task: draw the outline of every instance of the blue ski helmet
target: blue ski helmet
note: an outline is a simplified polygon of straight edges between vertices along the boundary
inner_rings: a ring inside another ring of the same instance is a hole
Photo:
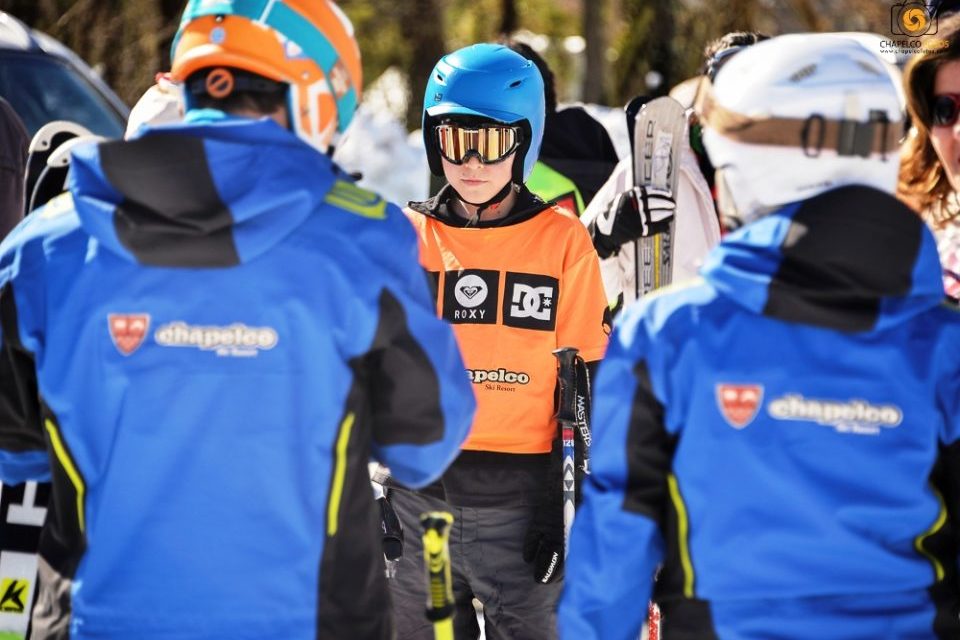
[[[433,128],[446,117],[472,116],[521,127],[522,139],[513,162],[513,181],[518,184],[525,182],[538,158],[542,141],[545,117],[545,103],[543,79],[535,64],[505,46],[493,44],[475,44],[444,56],[433,69],[427,84],[424,98],[423,135],[430,169],[436,176],[444,176]],[[516,158],[523,158],[522,164]]]

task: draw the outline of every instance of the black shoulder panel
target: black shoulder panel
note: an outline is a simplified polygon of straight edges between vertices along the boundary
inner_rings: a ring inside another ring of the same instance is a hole
[[[960,638],[960,579],[956,566],[956,559],[960,550],[960,483],[960,441],[948,445],[940,443],[938,459],[931,472],[930,483],[939,493],[946,511],[947,518],[942,527],[917,540],[916,544],[919,551],[935,561],[935,571],[937,581],[927,590],[937,610],[932,626],[935,637],[939,639]],[[942,575],[936,568],[942,569]]]
[[[7,283],[0,290],[0,324],[2,331],[0,338],[0,449],[17,452],[46,450],[41,419],[34,357],[20,342],[16,304],[11,283]]]
[[[100,157],[104,173],[110,182],[125,197],[115,211],[114,223],[118,237],[124,245],[141,263],[156,266],[185,267],[223,267],[237,265],[239,261],[232,233],[233,220],[228,207],[221,199],[213,182],[202,140],[191,136],[155,135],[129,142],[111,142],[100,145]]]
[[[393,635],[380,535],[379,511],[372,496],[367,463],[370,458],[370,436],[369,391],[356,378],[347,399],[344,416],[354,416],[345,448],[343,484],[338,506],[336,532],[330,532],[329,523],[324,532],[325,542],[320,564],[320,580],[318,601],[317,638],[361,638],[367,640],[389,640]],[[333,464],[330,481],[331,495],[335,484]]]
[[[75,575],[77,568],[87,548],[87,542],[82,510],[85,510],[82,493],[78,494],[77,481],[84,488],[87,484],[66,441],[61,437],[59,423],[49,406],[42,405],[43,419],[49,423],[48,437],[57,439],[60,450],[60,455],[51,455],[52,486],[47,516],[39,541],[39,553],[60,576],[71,580]],[[49,450],[55,450],[52,441]]]
[[[804,202],[794,216],[781,249],[783,259],[771,282],[764,314],[784,320],[816,325],[846,331],[869,331],[876,323],[882,298],[903,296],[909,293],[912,283],[912,272],[921,246],[923,221],[890,195],[865,187],[847,187],[830,191]],[[884,248],[882,256],[877,253],[878,245]]]
[[[408,444],[424,445],[441,440],[444,432],[444,419],[440,404],[440,386],[434,367],[418,342],[410,333],[405,312],[400,302],[385,288],[379,299],[380,313],[379,322],[370,352],[351,363],[358,377],[366,380],[372,405],[374,440],[383,445]]]
[[[664,408],[653,393],[646,362],[641,360],[636,366],[635,373],[638,383],[632,402],[627,439],[627,455],[628,475],[623,507],[625,511],[642,514],[652,519],[662,527],[665,510],[669,504],[667,476],[670,470],[676,439],[668,434],[664,425]]]

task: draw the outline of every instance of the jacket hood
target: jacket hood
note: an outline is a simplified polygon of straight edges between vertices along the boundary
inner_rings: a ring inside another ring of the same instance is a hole
[[[69,184],[82,227],[107,248],[130,261],[157,266],[194,267],[223,267],[249,261],[286,237],[320,205],[336,179],[331,160],[268,119],[233,118],[218,112],[191,112],[191,119],[178,125],[144,129],[138,138],[128,141],[114,141],[81,147],[73,153]]]
[[[933,235],[915,213],[888,194],[863,186],[849,186],[830,191],[801,202],[790,204],[727,236],[709,255],[701,272],[719,293],[755,313],[785,320],[852,332],[870,331],[895,325],[944,301],[940,264]]]

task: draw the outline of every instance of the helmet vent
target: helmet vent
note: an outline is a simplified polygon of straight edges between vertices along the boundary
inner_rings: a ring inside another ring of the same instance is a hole
[[[522,80],[516,80],[509,84],[509,88],[515,88],[521,85],[522,84]]]
[[[861,61],[857,61],[857,65],[864,70],[874,75],[881,75],[881,73],[878,69],[871,65],[865,62]]]
[[[816,64],[812,64],[804,67],[800,69],[790,76],[789,79],[792,82],[800,82],[805,79],[813,75],[816,71],[817,66]]]

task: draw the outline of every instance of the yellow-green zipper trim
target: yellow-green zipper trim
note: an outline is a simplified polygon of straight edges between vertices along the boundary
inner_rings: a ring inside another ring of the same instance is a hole
[[[689,551],[689,522],[685,506],[679,490],[677,479],[673,474],[669,474],[667,479],[671,499],[677,515],[678,527],[678,547],[684,576],[683,585],[683,592],[686,598],[694,598],[694,573]]]
[[[328,519],[327,534],[332,537],[337,534],[339,510],[342,497],[346,468],[347,448],[355,417],[354,412],[349,412],[341,424],[336,446],[336,457],[334,473],[328,509]]]
[[[59,432],[56,426],[50,419],[45,419],[45,427],[49,435],[54,452],[60,464],[63,468],[74,487],[76,494],[77,511],[79,527],[81,532],[85,532],[84,505],[85,486],[83,480],[62,442]]]
[[[935,534],[944,526],[947,520],[947,512],[945,504],[941,494],[936,488],[930,487],[937,498],[939,506],[939,513],[936,520],[927,531],[917,537],[914,542],[915,549],[928,559],[933,566],[936,578],[936,582],[940,582],[945,577],[945,571],[940,561],[923,547],[923,544],[926,539]]]

